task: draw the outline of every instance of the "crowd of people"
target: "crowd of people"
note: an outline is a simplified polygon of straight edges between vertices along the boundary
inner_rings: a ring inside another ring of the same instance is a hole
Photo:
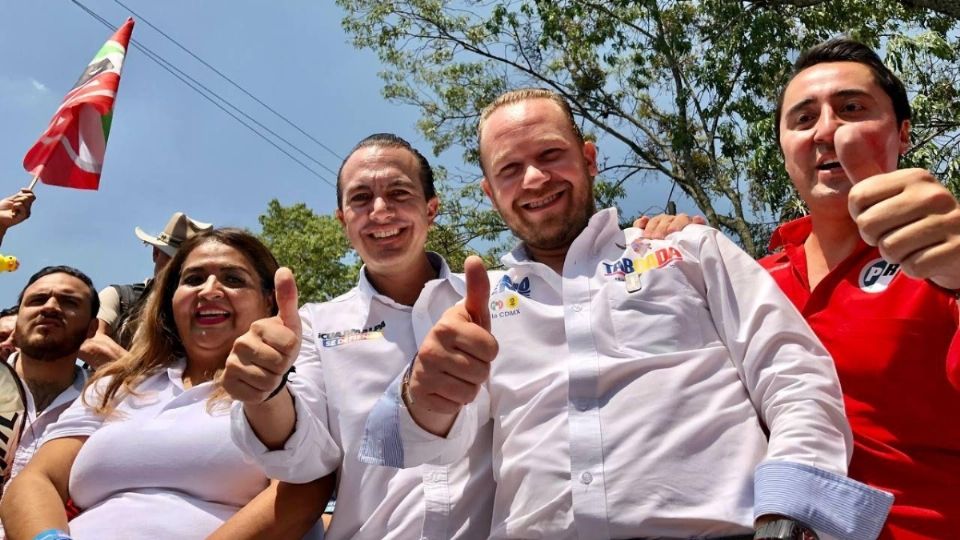
[[[910,144],[910,106],[903,85],[868,46],[838,37],[803,52],[778,100],[775,125],[787,172],[810,214],[776,229],[770,255],[757,263],[720,232],[684,215],[645,218],[623,231],[616,209],[596,209],[592,191],[599,150],[582,136],[568,102],[550,89],[518,89],[501,94],[482,111],[477,130],[483,190],[520,243],[493,271],[471,256],[460,275],[424,246],[440,205],[429,160],[399,136],[382,132],[361,140],[342,163],[337,178],[337,218],[364,264],[355,288],[329,302],[299,305],[294,277],[253,234],[174,215],[159,236],[136,231],[152,247],[155,275],[140,283],[95,289],[88,276],[69,266],[46,267],[30,277],[15,307],[0,313],[0,353],[22,395],[22,420],[3,432],[1,520],[8,539],[183,538],[481,539],[498,538],[949,539],[960,535],[960,424],[950,412],[960,408],[960,202],[926,170],[898,168]],[[0,202],[0,235],[29,216],[34,195],[25,190]],[[320,519],[331,497],[337,502],[331,519]]]

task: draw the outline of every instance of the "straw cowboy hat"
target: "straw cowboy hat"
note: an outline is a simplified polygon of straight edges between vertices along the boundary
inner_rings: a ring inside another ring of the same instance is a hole
[[[182,212],[176,212],[170,219],[163,231],[156,236],[151,236],[139,227],[134,228],[136,236],[146,243],[156,247],[172,258],[181,244],[189,238],[199,233],[213,229],[212,224],[195,221]]]

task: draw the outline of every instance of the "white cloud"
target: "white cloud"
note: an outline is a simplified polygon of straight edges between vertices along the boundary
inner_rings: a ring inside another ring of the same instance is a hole
[[[46,94],[49,90],[47,86],[40,82],[35,79],[31,78],[30,82],[34,88],[38,91]]]

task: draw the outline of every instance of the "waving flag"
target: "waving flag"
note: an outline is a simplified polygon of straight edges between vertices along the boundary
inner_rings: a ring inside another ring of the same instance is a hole
[[[83,189],[97,189],[111,123],[114,103],[119,84],[121,69],[134,24],[133,18],[129,18],[97,53],[54,115],[47,129],[24,157],[24,169],[47,184]]]

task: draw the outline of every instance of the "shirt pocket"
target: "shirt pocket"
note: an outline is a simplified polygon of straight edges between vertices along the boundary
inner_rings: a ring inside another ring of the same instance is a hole
[[[683,275],[677,270],[667,268],[647,272],[641,275],[641,289],[629,293],[624,282],[608,282],[603,290],[615,340],[614,348],[624,354],[644,356],[667,354],[701,348],[717,342],[718,337],[705,302],[698,292],[682,280]]]

